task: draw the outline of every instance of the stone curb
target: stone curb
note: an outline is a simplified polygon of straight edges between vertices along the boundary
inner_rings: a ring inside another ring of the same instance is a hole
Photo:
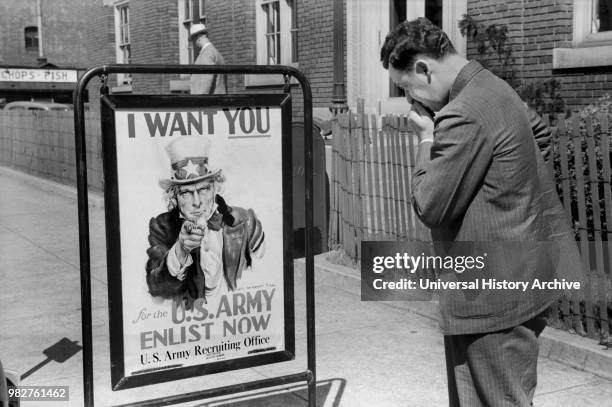
[[[554,328],[549,327],[540,335],[540,355],[550,359],[583,371],[591,373],[606,379],[612,380],[612,350],[606,350],[594,340]],[[328,252],[315,256],[315,271],[317,280],[357,296],[361,296],[360,277],[359,270],[331,263],[327,260]],[[436,301],[384,301],[386,305],[396,308],[404,309],[409,312],[434,320],[438,319],[438,307]],[[295,264],[303,270],[305,263],[304,259],[298,259]]]

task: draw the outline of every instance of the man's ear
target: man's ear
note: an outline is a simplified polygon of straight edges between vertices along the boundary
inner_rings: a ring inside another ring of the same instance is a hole
[[[430,64],[426,61],[422,59],[420,59],[415,62],[415,73],[418,75],[425,75],[427,78],[427,83],[430,84],[431,82],[431,71]]]

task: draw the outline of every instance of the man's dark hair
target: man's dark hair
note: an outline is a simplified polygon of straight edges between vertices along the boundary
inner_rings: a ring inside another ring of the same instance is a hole
[[[406,21],[398,25],[386,36],[385,41],[381,50],[381,61],[385,69],[388,69],[390,63],[394,68],[402,70],[413,65],[417,55],[424,55],[432,58],[439,59],[449,54],[456,54],[456,51],[448,37],[441,28],[436,26],[426,18],[421,17],[411,21]]]

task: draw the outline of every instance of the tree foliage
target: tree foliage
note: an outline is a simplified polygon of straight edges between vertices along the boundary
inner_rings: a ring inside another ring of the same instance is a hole
[[[509,37],[509,28],[505,25],[495,24],[485,25],[467,14],[458,22],[461,34],[474,43],[479,62],[488,69],[507,82],[521,97],[526,103],[540,114],[550,114],[554,122],[556,114],[564,111],[565,103],[559,92],[561,86],[560,82],[553,78],[542,80],[536,80],[524,81],[518,78],[512,44]]]

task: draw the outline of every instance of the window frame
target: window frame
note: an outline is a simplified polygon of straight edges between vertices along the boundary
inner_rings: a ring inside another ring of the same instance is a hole
[[[297,20],[297,0],[256,0],[255,4],[256,10],[256,64],[261,65],[268,65],[267,56],[266,30],[267,26],[266,14],[262,5],[278,2],[279,6],[280,32],[280,64],[296,67],[299,67],[298,61],[293,59],[298,57],[298,51],[293,49],[294,45],[297,41],[299,31]],[[278,86],[284,84],[283,77],[274,75],[245,75],[245,87],[270,86]],[[298,82],[292,77],[291,81],[292,85]]]
[[[130,5],[129,1],[120,1],[113,4],[115,20],[115,36],[116,58],[117,63],[122,64],[130,64],[132,55],[131,50],[131,41],[130,24],[131,20],[130,13]],[[113,91],[118,92],[128,92],[132,90],[132,75],[125,73],[117,73],[117,85],[119,86],[113,88]],[[123,20],[124,14],[125,10],[125,21]]]
[[[183,24],[188,23],[192,23],[193,21],[193,4],[192,0],[184,0],[182,3],[183,16],[182,20]]]
[[[576,69],[597,67],[604,66],[612,66],[612,31],[597,33],[591,33],[591,22],[593,14],[593,0],[586,0],[574,0],[573,5],[573,31],[571,48],[554,48],[553,52],[552,69]]]
[[[460,55],[467,56],[467,43],[465,38],[461,35],[458,23],[462,15],[467,13],[467,0],[442,0],[441,21],[442,28],[449,38]],[[406,20],[412,20],[426,15],[426,0],[405,0]],[[405,92],[393,84],[389,78],[388,91],[387,96],[389,103],[402,106],[406,97]],[[389,14],[391,12],[393,0],[389,1]],[[391,26],[391,14],[388,19]],[[389,31],[394,28],[389,26]]]
[[[198,0],[198,2],[199,18],[202,23],[205,23],[206,19],[205,6],[206,6],[205,3],[206,0]]]
[[[264,38],[263,42],[265,63],[271,65],[281,64],[284,56],[284,50],[282,38],[281,19],[281,0],[266,0],[261,2],[262,11],[266,22],[264,29]]]
[[[280,60],[276,64],[289,65],[294,66],[298,61],[292,61],[293,54],[292,50],[293,46],[292,42],[292,27],[297,32],[297,24],[291,21],[297,18],[297,13],[293,12],[293,8],[297,6],[296,0],[256,0],[256,31],[257,53],[257,64],[267,64],[267,22],[266,15],[263,6],[278,2],[279,22],[280,52]]]
[[[299,39],[299,28],[298,24],[297,3],[298,0],[287,0],[288,4],[290,1],[291,5],[290,7],[291,13],[291,23],[289,31],[289,35],[291,44],[291,56],[290,60],[292,64],[297,64],[299,60],[299,47],[298,43]]]
[[[26,26],[24,29],[24,46],[27,51],[34,51],[38,50],[39,46],[39,34],[37,26]],[[32,44],[28,45],[28,39]]]
[[[193,14],[193,0],[178,0],[177,4],[179,27],[179,64],[193,64],[196,58],[193,43],[189,38],[189,32],[190,26],[194,23]],[[181,78],[188,78],[189,74],[180,74]],[[202,5],[203,1],[200,0]]]
[[[193,14],[194,10],[193,3],[194,0],[177,0],[178,22],[179,57],[179,64],[186,65],[190,65],[194,64],[196,57],[193,43],[189,38],[189,31],[190,27],[195,21]],[[170,88],[171,92],[185,93],[189,93],[189,83],[190,74],[179,74],[179,79],[175,80],[170,80]],[[201,11],[198,11],[201,23],[205,23],[205,16],[201,16]],[[199,0],[198,7],[202,7],[204,0]]]
[[[591,32],[592,26],[592,20],[594,9],[594,0],[587,0],[586,6],[584,0],[574,0],[573,19],[573,45],[576,47],[586,47],[608,45],[612,45],[612,31],[599,32],[595,33]]]

